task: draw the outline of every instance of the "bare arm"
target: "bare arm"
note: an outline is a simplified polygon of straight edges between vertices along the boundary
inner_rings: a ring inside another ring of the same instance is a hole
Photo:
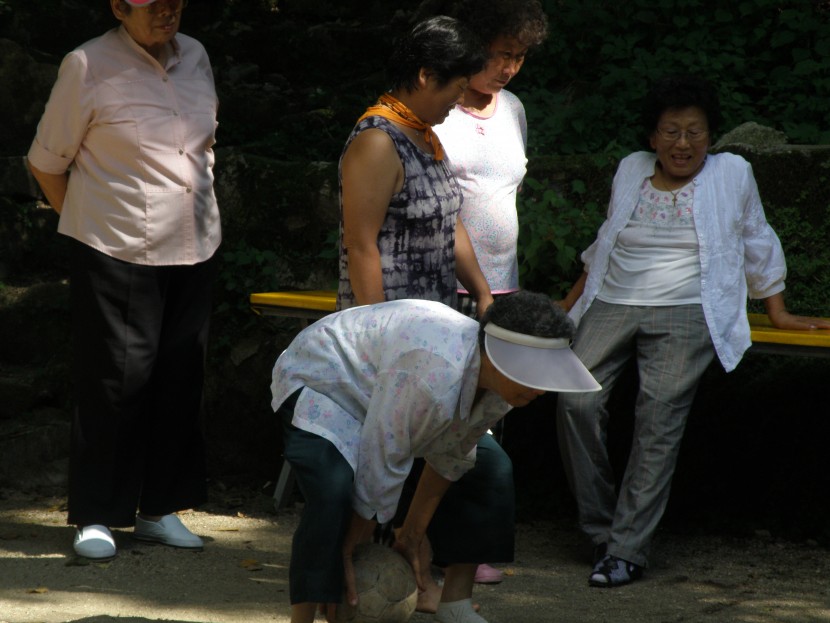
[[[382,282],[380,257],[377,241],[378,234],[386,216],[391,197],[401,189],[403,182],[403,166],[391,140],[384,131],[371,129],[359,134],[348,147],[342,161],[343,243],[348,253],[349,278],[357,303],[361,305],[383,302],[385,298]]]
[[[353,559],[354,548],[359,544],[371,541],[376,522],[370,519],[365,519],[353,512],[352,519],[344,540],[343,552],[344,575],[346,594],[346,598],[349,604],[356,606],[358,599]]]
[[[52,174],[41,171],[29,163],[29,167],[32,173],[42,190],[48,202],[55,211],[60,214],[62,210],[68,185],[68,174]]]
[[[427,528],[441,500],[452,482],[439,475],[427,462],[424,467],[409,509],[400,531],[396,533],[395,549],[404,555],[413,567],[416,577],[420,583],[421,574],[419,553],[421,549],[421,545],[425,538]],[[418,586],[423,590],[424,586]]]
[[[782,329],[808,330],[815,329],[830,329],[830,322],[822,318],[801,316],[794,315],[787,311],[784,300],[783,293],[778,293],[765,299],[764,302],[767,313],[774,327]]]
[[[493,301],[492,295],[488,284],[481,270],[467,231],[459,217],[456,224],[455,245],[456,268],[457,278],[472,296],[476,299],[478,316],[482,314]]]

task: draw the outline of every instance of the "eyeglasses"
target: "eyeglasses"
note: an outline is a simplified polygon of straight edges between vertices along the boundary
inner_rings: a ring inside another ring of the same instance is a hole
[[[152,16],[156,16],[165,13],[171,13],[177,16],[182,13],[183,9],[187,7],[188,3],[188,0],[158,0],[144,7],[148,14]]]
[[[685,137],[688,142],[692,144],[696,144],[704,142],[707,138],[709,133],[708,130],[692,129],[683,131],[676,129],[657,128],[656,131],[659,136],[666,141],[674,143]]]

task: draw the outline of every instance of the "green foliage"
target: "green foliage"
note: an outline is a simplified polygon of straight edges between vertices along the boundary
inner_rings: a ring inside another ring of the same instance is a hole
[[[274,251],[255,248],[242,241],[222,252],[218,280],[220,290],[217,295],[218,300],[215,309],[217,313],[240,312],[250,315],[249,295],[254,292],[264,292],[276,290],[279,286],[275,269],[278,257]]]
[[[530,155],[606,153],[618,157],[644,144],[638,117],[642,98],[652,79],[669,72],[694,72],[718,84],[725,117],[723,131],[750,120],[782,130],[793,143],[815,144],[830,143],[830,132],[825,121],[830,111],[830,10],[827,2],[796,0],[743,0],[733,3],[709,3],[702,0],[632,0],[626,3],[568,0],[542,0],[550,21],[550,36],[509,86],[524,101],[528,117]],[[285,0],[276,13],[262,3],[228,2],[223,19],[213,21],[205,41],[214,59],[223,106],[220,130],[222,144],[256,144],[262,155],[290,159],[336,160],[353,121],[385,88],[384,63],[396,35],[411,25],[411,20],[441,8],[441,2],[345,2]],[[254,74],[242,82],[224,71],[227,60],[236,65],[251,63]]]
[[[592,241],[604,214],[595,201],[585,201],[586,185],[582,180],[572,180],[568,196],[533,178],[526,178],[518,203],[520,228],[518,249],[521,281],[526,288],[549,293],[555,298],[562,298],[582,271],[579,255]]]
[[[338,225],[327,233],[325,242],[317,257],[324,260],[328,260],[337,261],[339,258],[339,233],[340,229]]]
[[[794,206],[770,206],[768,219],[778,235],[785,250],[788,271],[787,288],[785,293],[788,309],[798,314],[827,316],[830,311],[827,304],[830,300],[830,255],[827,242],[830,238],[830,204],[819,211],[817,223],[811,226],[806,223],[802,210]]]
[[[544,47],[531,57],[514,84],[528,111],[532,153],[600,153],[615,143],[631,151],[642,144],[643,132],[639,127],[640,102],[651,80],[666,73],[691,72],[705,76],[719,87],[727,130],[749,120],[785,131],[793,143],[816,144],[830,143],[830,130],[826,124],[830,97],[830,11],[826,2],[808,2],[801,0],[743,0],[732,3],[708,3],[701,0],[630,0],[624,3],[543,0],[550,19],[551,33]]]
[[[224,243],[221,253],[214,307],[215,313],[221,317],[226,327],[245,327],[256,321],[256,317],[251,313],[249,299],[250,293],[275,291],[299,287],[290,278],[291,267],[310,265],[318,258],[331,259],[337,257],[337,230],[329,232],[323,251],[314,248],[307,251],[292,254],[284,249],[276,250],[259,248],[245,241],[230,244]]]

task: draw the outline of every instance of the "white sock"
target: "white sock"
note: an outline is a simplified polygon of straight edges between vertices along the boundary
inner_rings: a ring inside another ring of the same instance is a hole
[[[473,610],[472,599],[464,599],[459,601],[449,602],[440,602],[434,619],[435,623],[487,623],[487,621]]]

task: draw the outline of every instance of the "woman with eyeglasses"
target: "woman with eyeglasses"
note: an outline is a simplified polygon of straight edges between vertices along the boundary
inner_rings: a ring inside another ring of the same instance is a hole
[[[69,263],[76,407],[72,425],[67,522],[77,526],[73,549],[78,555],[97,560],[113,558],[117,550],[110,527],[134,527],[133,538],[188,549],[200,549],[204,542],[184,526],[174,513],[201,504],[207,498],[204,442],[200,423],[204,366],[216,252],[221,240],[220,217],[212,185],[217,102],[211,67],[203,45],[177,31],[186,0],[109,0],[120,26],[80,46],[64,59],[28,156],[30,167],[51,206],[60,214],[58,231],[71,240]]]
[[[594,545],[594,566],[589,578],[590,586],[612,588],[640,578],[647,563],[652,538],[666,506],[684,427],[700,377],[715,357],[728,372],[735,368],[751,342],[746,309],[747,296],[763,300],[774,327],[793,329],[830,328],[824,320],[789,314],[784,303],[786,267],[783,250],[765,215],[750,164],[739,155],[707,153],[721,118],[717,93],[707,81],[691,76],[670,76],[657,81],[645,99],[643,123],[652,152],[635,152],[622,160],[614,178],[607,218],[600,228],[596,241],[581,255],[586,270],[562,303],[579,326],[573,348],[603,388],[594,394],[559,394],[556,425],[566,473],[578,504],[578,524]],[[605,405],[621,373],[632,358],[640,375],[632,447],[618,494],[605,443],[609,415]]]

